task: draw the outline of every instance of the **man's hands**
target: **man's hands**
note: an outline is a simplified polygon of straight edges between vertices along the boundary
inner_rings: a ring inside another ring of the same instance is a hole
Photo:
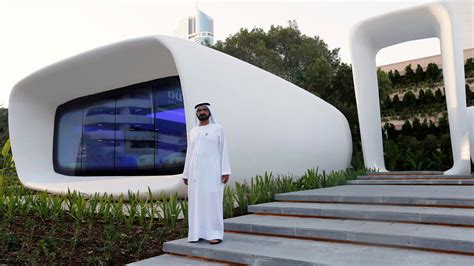
[[[227,183],[229,179],[229,175],[222,175],[221,177],[221,181],[225,184]],[[183,181],[185,185],[188,185],[188,179],[183,178]]]
[[[225,185],[227,183],[229,179],[229,175],[222,175],[221,178],[222,181]]]

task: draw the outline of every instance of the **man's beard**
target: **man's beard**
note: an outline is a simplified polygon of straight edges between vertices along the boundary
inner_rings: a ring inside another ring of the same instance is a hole
[[[210,115],[207,115],[204,114],[200,115],[197,117],[199,121],[205,121],[209,119]]]

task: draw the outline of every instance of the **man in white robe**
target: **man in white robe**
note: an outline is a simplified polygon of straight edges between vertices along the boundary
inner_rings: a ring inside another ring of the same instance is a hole
[[[212,244],[219,244],[223,239],[224,228],[223,217],[223,195],[224,185],[228,180],[231,173],[227,148],[224,136],[223,127],[216,123],[208,103],[202,103],[195,106],[197,126],[191,129],[185,163],[184,172],[184,182],[188,187],[188,223],[189,227],[188,238],[189,243],[199,241],[200,238],[208,240]]]

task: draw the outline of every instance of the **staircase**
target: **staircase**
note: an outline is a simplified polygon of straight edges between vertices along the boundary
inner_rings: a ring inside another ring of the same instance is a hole
[[[168,261],[173,256],[178,260],[189,260],[196,264],[223,265],[227,263],[261,265],[422,265],[474,265],[474,176],[444,176],[439,172],[393,172],[389,173],[372,173],[362,176],[344,186],[294,192],[275,195],[275,202],[249,206],[249,215],[226,219],[224,241],[218,245],[211,245],[204,241],[189,244],[185,238],[164,243],[164,248]],[[163,256],[159,256],[148,262],[157,264]]]

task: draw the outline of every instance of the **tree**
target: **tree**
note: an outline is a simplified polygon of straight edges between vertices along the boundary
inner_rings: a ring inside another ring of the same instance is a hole
[[[407,65],[405,68],[404,80],[403,78],[405,84],[410,84],[415,83],[416,80],[414,71],[413,70],[411,66],[411,64]]]
[[[452,153],[452,149],[451,145],[450,134],[448,133],[444,133],[439,139],[439,144],[440,152],[443,157],[442,162],[442,168],[446,169],[452,166],[452,158],[453,160]]]
[[[421,130],[422,132],[422,127],[419,119],[417,117],[413,120],[412,124],[412,128],[413,136],[417,138],[417,140],[422,140],[423,136]]]
[[[383,127],[386,133],[388,139],[396,139],[397,135],[398,135],[397,130],[396,130],[394,125],[390,123],[385,123],[384,127]]]
[[[404,94],[402,105],[403,103],[403,107],[408,108],[412,108],[416,107],[416,98],[413,92],[409,91]]]
[[[387,169],[392,171],[396,169],[397,165],[398,162],[401,156],[401,153],[398,146],[394,141],[388,140],[384,143],[384,155],[386,163]]]
[[[382,100],[382,104],[381,107],[383,111],[389,111],[392,107],[392,102],[389,95],[385,95],[387,96]]]
[[[395,70],[393,75],[394,83],[393,85],[396,86],[401,84],[401,76],[398,70]]]
[[[329,99],[335,91],[331,83],[337,70],[341,64],[338,53],[339,49],[330,50],[325,42],[317,36],[313,37],[309,37],[301,33],[298,28],[297,23],[293,21],[288,27],[276,26],[271,26],[268,32],[260,28],[255,28],[250,31],[246,29],[242,29],[237,33],[226,38],[224,42],[218,41],[213,48],[233,56],[268,71],[313,93],[334,104],[333,99]]]
[[[386,97],[392,89],[392,84],[387,74],[379,68],[377,70],[377,78],[379,90],[379,95],[380,99],[385,99]]]
[[[417,84],[418,84],[424,81],[425,79],[425,71],[424,73],[423,69],[420,64],[417,64],[417,67],[415,73],[415,79]]]
[[[436,101],[436,99],[434,95],[433,94],[431,89],[428,89],[425,94],[425,104],[428,106],[434,104]]]
[[[436,153],[437,151],[438,146],[436,137],[434,135],[430,134],[428,135],[427,135],[423,144],[423,149],[424,153],[428,156],[433,153]]]
[[[440,75],[441,73],[436,63],[429,63],[427,66],[426,72],[426,77],[429,81],[433,82],[437,82],[440,78]]]
[[[402,126],[401,133],[403,136],[407,136],[411,135],[412,131],[412,127],[409,121],[410,120],[405,120],[404,124]]]
[[[398,93],[397,95],[396,93],[392,100],[392,105],[396,112],[397,110],[397,112],[401,111],[402,104],[401,103],[399,99]]]
[[[444,99],[443,93],[442,93],[440,88],[438,88],[435,92],[435,99],[436,103],[441,104],[445,102],[445,97]]]
[[[445,132],[449,132],[449,125],[448,116],[446,112],[444,112],[442,117],[439,118],[438,123],[438,129],[440,133],[444,134]]]
[[[468,107],[470,104],[470,100],[474,97],[473,93],[474,94],[470,89],[469,85],[467,84],[465,84],[466,96],[466,103]]]
[[[468,77],[473,77],[474,75],[474,58],[471,58],[467,59],[465,64],[464,66],[465,72],[465,76]]]
[[[354,85],[353,84],[352,68],[348,64],[342,63],[337,69],[331,85],[333,89],[333,93],[331,95],[329,100],[343,113],[348,120],[351,130],[353,137],[353,139],[357,139],[359,134],[357,110],[356,106]]]
[[[418,96],[418,102],[417,100],[418,105],[422,105],[425,104],[425,91],[422,89],[420,89]]]
[[[430,121],[429,119],[428,126],[428,134],[432,134],[437,136],[439,132],[437,127],[436,126],[431,119]]]
[[[421,125],[420,131],[420,135],[423,137],[427,136],[430,132],[429,131],[429,127],[428,120],[426,119],[424,119],[422,124]]]
[[[395,82],[394,79],[394,75],[392,70],[391,69],[388,73],[388,76],[392,84],[392,86],[393,86]]]

